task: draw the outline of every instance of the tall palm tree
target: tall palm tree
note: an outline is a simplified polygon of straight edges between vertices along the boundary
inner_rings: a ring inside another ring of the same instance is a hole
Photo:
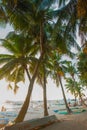
[[[48,114],[47,101],[47,84],[46,86],[47,82],[47,76],[46,63],[45,62],[47,61],[43,60],[40,65],[39,68],[36,79],[36,82],[42,87],[43,91],[43,98],[44,112],[44,116],[47,116]],[[32,74],[33,69],[35,65],[35,61],[34,63],[33,61],[30,67],[30,71]]]
[[[56,52],[55,51],[53,55],[55,56],[51,57],[54,59],[50,59],[51,67],[53,68],[52,71],[52,76],[54,80],[55,80],[57,85],[59,86],[59,82],[62,90],[63,96],[63,98],[65,103],[66,109],[68,113],[71,113],[71,109],[69,108],[65,94],[62,82],[62,77],[64,77],[63,64],[63,62],[61,60],[61,55],[60,55]],[[52,61],[51,62],[51,60],[52,60]]]
[[[3,5],[8,17],[9,21],[13,26],[16,31],[21,32],[19,31],[25,32],[25,34],[35,35],[34,36],[35,39],[36,37],[36,42],[39,36],[39,43],[38,41],[40,48],[40,56],[38,61],[35,67],[33,75],[30,81],[29,90],[29,96],[26,98],[29,98],[28,102],[29,101],[30,103],[30,98],[33,88],[33,86],[37,73],[39,66],[40,63],[44,56],[45,51],[44,44],[44,28],[49,21],[50,23],[50,21],[54,23],[54,20],[52,14],[51,16],[52,12],[52,10],[50,14],[50,10],[52,8],[50,8],[53,3],[53,0],[39,1],[41,0],[37,1],[38,0],[30,1],[32,0],[28,1],[25,0],[23,1],[20,0],[15,2],[11,0],[12,1],[8,1],[4,0],[4,2],[2,2],[2,6]],[[21,116],[17,116],[19,117],[16,119],[16,123],[18,120],[18,122],[22,121],[21,119],[23,118],[24,118],[24,114],[22,112],[24,108],[25,105],[23,105],[22,109],[19,114],[20,115],[22,115],[22,117],[22,118],[20,118]],[[71,38],[71,44],[73,43],[72,41],[75,41],[73,37],[73,40]],[[70,39],[70,36],[69,38],[67,34],[67,36],[68,38],[65,39]],[[36,29],[38,30],[36,34]],[[55,10],[53,13],[54,14]],[[60,25],[62,25],[61,23]],[[35,41],[34,43],[36,43]],[[59,43],[61,43],[60,41]],[[60,31],[61,33],[61,30]],[[64,40],[63,41],[64,43]],[[27,109],[26,110],[27,112]]]
[[[66,84],[66,88],[69,90],[71,90],[70,91],[75,97],[75,105],[76,103],[76,98],[78,95],[78,94],[76,90],[77,86],[76,77],[74,76],[76,76],[78,72],[77,71],[75,63],[74,66],[71,61],[66,61],[65,71],[66,75],[68,72],[68,75],[72,78],[66,78],[66,82],[69,84]],[[69,88],[70,88],[71,89],[69,89]]]
[[[25,32],[25,34],[33,35],[35,40],[36,37],[36,41],[34,41],[34,44],[37,43],[38,36],[39,38],[39,42],[38,42],[40,45],[40,57],[37,63],[36,64],[33,74],[32,79],[31,77],[30,82],[28,94],[24,103],[20,112],[19,113],[18,117],[16,118],[15,122],[21,122],[24,118],[25,113],[26,113],[28,105],[30,101],[31,94],[33,89],[33,86],[37,73],[40,62],[43,57],[44,53],[44,26],[50,17],[48,17],[47,13],[49,9],[52,2],[53,2],[52,0],[48,2],[48,1],[41,1],[43,2],[39,1],[35,0],[36,1],[24,1],[19,0],[16,4],[12,1],[7,2],[7,1],[2,2],[2,3],[9,18],[8,18],[10,23],[11,23],[16,31],[20,31]],[[37,33],[35,33],[36,31],[36,27],[38,31]],[[26,107],[26,109],[25,111],[25,105]],[[27,105],[26,105],[26,104],[27,101]],[[24,110],[25,112],[22,111]],[[44,3],[46,2],[46,4]]]
[[[75,100],[75,104],[78,104],[76,103],[77,101],[78,94],[76,90],[76,89],[75,85],[76,87],[75,83],[72,78],[66,78],[66,84],[65,84],[67,91],[71,93],[73,96],[74,94]]]
[[[25,77],[25,73],[24,73],[25,71],[28,77],[29,81],[31,81],[34,76],[31,77],[30,73],[29,72],[29,64],[31,64],[32,60],[36,60],[34,61],[38,62],[38,59],[34,57],[36,56],[34,55],[36,55],[38,50],[38,46],[36,44],[36,49],[34,44],[33,46],[33,39],[28,36],[24,36],[23,34],[16,34],[13,32],[11,32],[11,34],[10,32],[6,38],[1,41],[3,41],[2,46],[7,49],[8,52],[11,52],[8,54],[0,54],[0,64],[2,65],[0,69],[0,79],[4,78],[4,77],[8,80],[6,81],[14,82],[15,86],[14,85],[14,90],[16,89],[17,85],[18,82],[23,81],[24,81]],[[17,120],[19,116],[21,121],[24,117],[26,113],[29,103],[29,96],[31,96],[31,93],[29,93],[31,88],[29,86],[28,94],[27,94],[23,107],[24,105],[24,109],[21,109],[22,115],[21,113],[21,117],[20,117],[20,113],[17,118]],[[36,69],[38,68],[35,68],[34,73],[36,73]]]
[[[75,97],[75,101],[76,103],[76,98],[79,94],[79,96],[81,100],[83,105],[84,103],[85,107],[86,105],[83,100],[81,94],[82,96],[82,94],[81,90],[82,92],[81,83],[80,84],[77,82],[77,78],[75,76],[77,75],[78,77],[78,72],[75,65],[71,65],[73,64],[70,62],[65,62],[67,63],[66,66],[67,64],[66,71],[70,76],[70,77],[72,77],[67,79],[66,77],[66,80],[68,84],[67,83],[69,89],[69,84],[71,84],[70,87],[73,92],[73,93]],[[72,78],[72,79],[71,80],[71,78]]]
[[[78,96],[81,101],[81,104],[87,107],[87,106],[84,101],[83,98],[83,96],[85,96],[83,92],[84,88],[81,86],[81,82],[79,81],[80,82],[74,81],[72,80],[74,79],[68,78],[66,80],[66,86],[67,90],[71,92],[75,97],[75,106],[77,103],[76,104],[76,99]]]

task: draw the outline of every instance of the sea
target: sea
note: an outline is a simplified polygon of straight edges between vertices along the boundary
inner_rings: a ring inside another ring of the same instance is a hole
[[[17,116],[23,104],[23,101],[6,101],[0,104],[0,124],[7,124],[9,122],[15,121],[14,120]],[[43,113],[43,101],[31,101],[30,105],[28,109],[27,113],[33,113],[33,115],[34,115],[35,112],[36,115],[36,117],[34,116],[32,116],[31,115],[31,120],[32,118],[37,118],[37,114],[38,116]],[[53,114],[58,112],[60,110],[66,109],[65,106],[64,101],[62,100],[48,100],[47,102],[48,106],[48,110],[52,112],[51,113],[53,112]],[[74,101],[73,98],[71,101],[69,98],[68,102],[71,102],[73,105]],[[7,111],[1,111],[2,105],[6,110]]]

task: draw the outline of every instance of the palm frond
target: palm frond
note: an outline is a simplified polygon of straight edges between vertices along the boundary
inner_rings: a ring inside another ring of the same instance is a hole
[[[16,66],[14,69],[7,78],[8,81],[13,82],[16,84],[17,83],[21,81],[25,82],[25,78],[24,75],[25,77],[24,70],[21,66]]]
[[[8,84],[7,88],[8,90],[12,90],[13,88],[11,84]]]
[[[0,79],[5,78],[3,77],[8,77],[8,75],[10,75],[12,70],[13,70],[18,63],[18,61],[16,60],[12,60],[14,59],[11,60],[5,64],[0,68]]]
[[[13,92],[14,90],[14,94],[16,94],[19,88],[19,87],[16,83],[14,86]]]
[[[13,59],[14,58],[16,58],[12,55],[6,54],[0,54],[0,65],[2,65],[2,64],[7,62]]]

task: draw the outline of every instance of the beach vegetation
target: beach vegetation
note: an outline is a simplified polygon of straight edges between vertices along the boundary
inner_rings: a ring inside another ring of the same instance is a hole
[[[83,20],[87,18],[86,16],[87,12],[86,14],[85,6],[81,8],[81,0],[77,1],[78,0],[71,0],[67,2],[67,0],[61,0],[57,1],[51,0],[11,0],[9,1],[5,0],[0,2],[1,6],[0,5],[0,10],[1,18],[0,16],[1,23],[9,23],[13,28],[15,32],[13,33],[9,33],[6,38],[1,40],[2,42],[2,46],[6,48],[10,54],[0,54],[0,62],[1,66],[0,71],[0,79],[5,78],[10,82],[14,82],[14,91],[16,92],[18,88],[18,87],[17,83],[21,81],[25,82],[25,70],[29,80],[29,86],[27,95],[22,107],[17,117],[14,122],[17,123],[23,121],[29,105],[30,103],[31,96],[33,89],[34,83],[37,77],[37,82],[43,86],[44,104],[44,115],[48,115],[47,108],[46,87],[47,78],[49,73],[53,74],[52,75],[52,77],[56,82],[56,84],[60,83],[63,94],[63,95],[67,110],[70,114],[71,111],[68,106],[66,98],[63,87],[62,80],[65,76],[64,65],[65,62],[60,60],[60,56],[64,55],[64,54],[70,57],[74,57],[76,54],[72,52],[72,47],[76,48],[76,50],[80,50],[80,46],[77,43],[77,29],[79,33],[80,32],[84,32],[79,35],[83,38],[83,42],[86,38],[86,33],[87,29],[86,26],[87,20]],[[74,82],[75,82],[74,75],[74,71],[71,72],[69,71],[71,75]],[[80,10],[83,9],[83,12],[80,16]],[[72,66],[70,70],[73,70]],[[78,10],[78,15],[77,12],[77,8]],[[11,86],[10,84],[10,88],[12,88]],[[78,91],[79,93],[79,88]]]
[[[28,36],[24,36],[23,34],[17,34],[14,32],[10,32],[5,39],[1,39],[2,41],[2,47],[3,47],[7,50],[7,54],[0,54],[0,62],[1,66],[0,71],[0,79],[5,78],[6,78],[6,79],[9,83],[9,85],[12,81],[14,84],[13,89],[15,93],[18,88],[18,83],[21,81],[25,82],[25,71],[29,80],[30,83],[31,77],[31,76],[29,72],[29,64],[31,64],[31,61],[34,60],[37,62],[38,62],[38,60],[35,56],[38,50],[38,47],[34,45],[33,44],[33,39]],[[28,106],[28,100],[30,95],[28,92],[27,97],[29,97],[25,100],[24,105],[25,103],[24,107],[24,110],[26,110]],[[25,111],[22,111],[22,115],[24,114],[25,116]],[[22,116],[21,118],[23,118]]]
[[[54,53],[53,51],[53,56],[50,60],[50,64],[51,62],[50,67],[52,68],[51,73],[50,73],[52,78],[55,82],[58,87],[59,85],[60,84],[63,96],[64,104],[65,102],[66,109],[69,114],[71,113],[71,110],[68,105],[65,93],[63,85],[63,81],[65,76],[64,69],[63,71],[65,61],[63,61],[61,55],[60,55],[55,51]]]

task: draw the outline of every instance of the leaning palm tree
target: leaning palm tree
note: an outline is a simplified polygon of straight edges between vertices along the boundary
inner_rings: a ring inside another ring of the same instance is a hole
[[[28,96],[27,95],[26,100],[23,105],[21,111],[20,111],[18,116],[15,121],[16,122],[21,122],[24,118],[26,112],[29,104],[30,103],[30,99],[33,88],[33,86],[37,73],[40,61],[42,60],[44,53],[44,26],[48,20],[48,17],[50,20],[50,18],[47,13],[48,13],[48,11],[52,2],[54,2],[51,0],[49,3],[47,0],[45,5],[44,1],[39,1],[37,2],[36,0],[34,1],[24,1],[18,0],[16,4],[12,1],[6,1],[2,2],[2,6],[3,5],[6,12],[8,16],[9,21],[13,26],[15,30],[21,32],[19,31],[25,32],[25,36],[26,34],[29,35],[34,36],[35,41],[33,41],[34,45],[37,43],[38,45],[39,43],[40,49],[40,56],[38,62],[36,64],[34,69],[32,78],[30,79],[30,83],[29,87]],[[36,33],[36,28],[39,31],[37,32]],[[25,106],[27,106],[26,108],[25,110]],[[24,110],[25,112],[22,111]]]
[[[72,78],[66,78],[66,84],[65,84],[67,91],[71,93],[73,96],[74,94],[75,100],[75,104],[78,104],[76,103],[77,101],[78,94],[76,90],[75,83]]]
[[[38,48],[36,44],[36,47],[36,48],[32,47],[35,46],[34,44],[33,46],[33,39],[28,36],[24,36],[23,34],[15,34],[14,32],[10,32],[6,38],[4,39],[2,39],[2,47],[3,47],[10,53],[4,54],[0,54],[0,66],[1,64],[0,73],[0,79],[5,78],[6,78],[7,81],[14,82],[14,91],[17,87],[17,83],[21,81],[25,81],[25,71],[28,77],[29,81],[31,81],[31,77],[32,78],[29,72],[29,64],[31,64],[32,60],[36,60],[34,61],[38,62],[38,59],[34,57],[37,53]],[[20,120],[24,120],[23,119],[26,113],[29,103],[29,96],[31,96],[31,93],[29,93],[31,88],[29,86],[28,94],[27,94],[23,107],[24,105],[24,110],[22,109],[23,110],[21,115]],[[17,118],[20,116],[19,114]],[[34,76],[33,77],[34,79]]]
[[[83,92],[84,88],[81,86],[81,82],[79,81],[80,82],[75,81],[74,82],[72,78],[66,78],[66,85],[65,83],[67,91],[70,91],[75,97],[75,106],[77,103],[76,104],[76,99],[78,96],[81,101],[81,104],[87,107],[87,106],[84,101],[83,98],[83,96],[85,96]]]
[[[72,79],[73,80],[69,79],[68,82],[72,82],[72,86],[70,87],[72,87],[75,98],[75,102],[76,100],[76,93],[75,89],[76,85],[75,82],[76,84],[76,78],[74,77],[78,74],[75,63],[74,66],[71,61],[67,61],[69,62],[66,62],[66,66],[65,69],[66,73],[68,73]]]
[[[30,81],[29,91],[27,99],[28,105],[30,101],[30,97],[33,89],[33,86],[37,73],[40,61],[42,60],[44,53],[44,26],[47,21],[48,21],[48,17],[49,19],[51,18],[47,16],[49,15],[47,14],[51,4],[53,1],[51,0],[49,3],[47,0],[45,5],[44,1],[39,1],[37,2],[36,0],[34,1],[24,1],[18,0],[20,1],[17,1],[16,7],[15,5],[12,1],[6,2],[8,1],[4,1],[3,5],[9,17],[9,22],[12,23],[13,26],[16,31],[20,31],[25,32],[25,34],[29,35],[34,36],[34,40],[35,38],[37,39],[33,42],[35,46],[35,43],[39,44],[40,48],[40,57],[37,63],[36,64],[35,68],[33,72],[33,75]],[[24,114],[22,112],[25,107],[25,105],[23,105],[23,106],[20,112],[19,111],[19,115],[16,119],[15,122],[19,122],[23,120],[24,116]],[[35,33],[36,31],[36,27],[38,31],[37,33]],[[37,40],[39,37],[39,43]],[[28,109],[24,110],[27,111],[27,110]],[[21,117],[22,114],[22,119]]]
[[[48,115],[47,102],[47,84],[46,86],[47,82],[47,75],[46,64],[46,60],[43,60],[40,64],[37,75],[36,80],[37,84],[38,84],[42,87],[43,91],[43,98],[44,112],[44,116],[47,116]],[[32,63],[29,69],[31,74],[32,74],[33,70],[33,69],[35,66],[35,62],[32,62]]]
[[[32,0],[28,1],[24,0],[24,1],[19,0],[15,2],[11,0],[11,1],[4,0],[3,2],[2,0],[2,5],[3,5],[5,10],[8,17],[8,20],[12,25],[16,31],[21,32],[19,31],[23,32],[28,35],[33,35],[36,40],[32,43],[39,43],[40,49],[40,56],[38,61],[35,67],[33,75],[30,81],[29,92],[29,97],[28,95],[29,100],[28,100],[30,103],[30,97],[33,89],[33,85],[36,77],[39,66],[40,63],[43,58],[45,53],[44,42],[44,28],[47,24],[48,23],[55,23],[53,18],[53,14],[56,12],[51,10],[53,9],[51,8],[50,8],[54,1],[55,0],[50,0],[42,1],[38,0],[30,1]],[[22,109],[19,114],[18,119],[17,117],[16,122],[19,122],[23,120],[21,119],[24,118],[24,114],[22,112],[24,108],[25,105],[23,105]],[[70,38],[68,34],[66,39],[71,39]],[[72,44],[73,42],[72,38],[70,43]],[[62,32],[61,36],[62,36],[66,33],[63,34]],[[38,40],[38,36],[39,38],[39,42],[37,42]],[[61,23],[59,22],[60,23],[59,26],[60,28]],[[36,29],[38,30],[36,34]],[[64,42],[65,40],[63,40],[64,44],[66,42]],[[58,37],[59,38],[60,38],[59,34]],[[60,43],[63,41],[61,40],[62,41],[58,43]],[[58,15],[57,13],[56,17]],[[27,111],[27,110],[28,109],[24,110]],[[62,38],[64,39],[64,37]],[[69,40],[68,41],[69,44]],[[22,114],[22,118],[21,117]],[[62,17],[61,18],[62,20]],[[60,31],[61,33],[61,30]],[[49,33],[48,34],[49,36]]]
[[[82,86],[80,82],[78,82],[80,83],[76,82],[76,90],[78,94],[80,101],[81,99],[81,104],[86,107],[87,107],[87,105],[84,100],[83,98],[85,95],[83,92],[84,88]]]
[[[50,66],[53,68],[51,74],[52,72],[52,76],[54,80],[54,82],[55,80],[58,87],[60,82],[61,90],[62,88],[63,98],[65,103],[66,109],[68,113],[71,113],[71,109],[69,108],[65,94],[62,82],[62,77],[64,77],[63,64],[63,62],[61,60],[61,56],[56,52],[54,52],[53,55],[54,58],[52,59],[50,59],[50,64],[51,62]]]
[[[43,57],[43,59],[40,64],[36,78],[36,82],[41,86],[42,86],[43,90],[43,95],[44,109],[44,116],[47,116],[48,115],[47,102],[47,84],[46,86],[47,82],[47,78],[49,73],[48,69],[48,65],[49,57],[51,57],[52,52],[53,48],[53,46],[51,42],[51,37],[50,39],[51,35],[52,30],[53,32],[51,24],[47,24],[49,25],[45,28],[44,33],[45,38],[44,41],[44,49],[45,53]],[[30,69],[31,75],[33,71],[33,69],[35,66],[35,62],[32,62],[32,63],[29,69]],[[49,34],[49,35],[46,34],[50,33]]]

